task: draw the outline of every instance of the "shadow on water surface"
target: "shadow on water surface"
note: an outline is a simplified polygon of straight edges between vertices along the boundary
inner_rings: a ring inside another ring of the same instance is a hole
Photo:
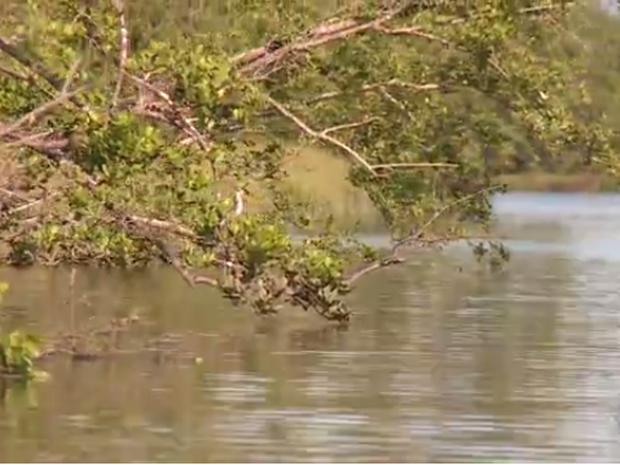
[[[389,269],[366,280],[351,298],[356,313],[347,331],[329,325],[296,310],[262,321],[243,308],[230,308],[210,289],[191,290],[171,272],[139,273],[80,271],[76,284],[75,319],[81,321],[139,310],[150,323],[142,336],[182,340],[186,357],[167,359],[128,356],[86,364],[54,359],[45,364],[53,379],[21,397],[28,400],[0,405],[0,461],[365,461],[620,461],[620,432],[612,416],[620,401],[620,299],[617,292],[620,255],[599,249],[598,240],[617,248],[620,240],[607,233],[620,225],[620,196],[536,196],[507,196],[498,200],[498,230],[520,248],[505,271],[494,275],[473,266],[471,256],[458,247],[439,254],[424,252],[403,267]],[[68,271],[32,269],[1,272],[11,285],[4,319],[48,334],[68,324]],[[204,359],[200,366],[191,362],[194,355]]]

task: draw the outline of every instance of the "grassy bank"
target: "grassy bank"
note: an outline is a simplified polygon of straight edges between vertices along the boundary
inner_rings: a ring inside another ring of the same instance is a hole
[[[340,227],[347,228],[355,226],[358,221],[361,228],[367,231],[381,229],[382,219],[379,213],[363,190],[354,186],[347,180],[349,163],[341,158],[319,148],[311,147],[305,147],[298,150],[295,156],[291,156],[286,163],[286,170],[289,176],[287,182],[292,190],[305,200],[310,201],[314,213],[322,217],[333,215],[335,225]]]
[[[504,183],[508,186],[509,190],[516,191],[551,192],[606,192],[617,191],[619,187],[617,182],[605,176],[594,173],[564,174],[557,174],[541,172],[526,172],[517,174],[503,175],[497,178],[498,182]]]

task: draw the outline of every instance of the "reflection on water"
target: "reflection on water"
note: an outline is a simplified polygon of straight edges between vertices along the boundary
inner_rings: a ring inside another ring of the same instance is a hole
[[[13,398],[0,407],[0,460],[5,461],[584,461],[620,461],[620,429],[613,416],[620,410],[620,297],[617,291],[620,262],[620,195],[513,195],[497,198],[498,230],[516,252],[506,271],[494,275],[473,266],[470,256],[457,247],[442,254],[423,253],[405,267],[389,269],[368,279],[351,300],[357,312],[349,330],[339,330],[298,311],[261,321],[243,309],[230,308],[208,289],[190,291],[176,275],[162,272],[138,274],[79,271],[73,313],[70,309],[67,271],[42,269],[2,272],[12,285],[4,321],[51,332],[77,321],[139,309],[152,323],[142,333],[150,338],[167,333],[169,341],[183,341],[185,356],[167,359],[129,354],[91,364],[52,359],[46,367],[54,377],[29,393],[11,392]],[[191,363],[192,355],[204,358],[202,366]]]

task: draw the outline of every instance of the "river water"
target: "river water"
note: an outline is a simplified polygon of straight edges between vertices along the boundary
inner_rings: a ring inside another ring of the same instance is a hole
[[[191,290],[175,275],[159,271],[144,274],[79,270],[71,290],[68,271],[35,269],[0,273],[12,285],[4,306],[4,324],[29,325],[42,334],[137,310],[146,322],[135,337],[154,342],[176,354],[166,359],[161,351],[133,352],[129,342],[119,357],[92,362],[75,362],[59,357],[43,364],[52,379],[27,389],[7,387],[0,409],[0,461],[307,461],[478,461],[620,461],[620,195],[511,194],[496,198],[497,230],[513,250],[513,258],[504,271],[494,274],[476,266],[467,250],[457,246],[440,253],[422,252],[403,267],[389,269],[368,279],[350,299],[356,313],[348,330],[335,328],[297,310],[263,321],[243,308],[230,308],[208,289]]]

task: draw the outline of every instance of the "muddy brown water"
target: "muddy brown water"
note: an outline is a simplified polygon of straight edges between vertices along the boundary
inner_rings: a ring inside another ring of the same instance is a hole
[[[620,219],[620,195],[513,194],[497,198],[498,228],[515,255],[505,271],[495,275],[476,268],[469,253],[459,245],[441,253],[422,253],[404,267],[386,270],[367,279],[350,300],[356,313],[348,330],[337,329],[297,310],[263,321],[242,308],[231,308],[209,289],[191,290],[174,274],[166,272],[131,273],[79,270],[71,299],[68,270],[1,270],[0,278],[11,284],[2,319],[5,325],[29,326],[42,334],[137,310],[147,322],[133,337],[171,349],[175,356],[166,358],[158,351],[135,353],[130,348],[114,359],[79,363],[60,358],[43,363],[52,378],[27,390],[10,387],[0,408],[0,461],[181,461],[324,461],[620,461]]]

